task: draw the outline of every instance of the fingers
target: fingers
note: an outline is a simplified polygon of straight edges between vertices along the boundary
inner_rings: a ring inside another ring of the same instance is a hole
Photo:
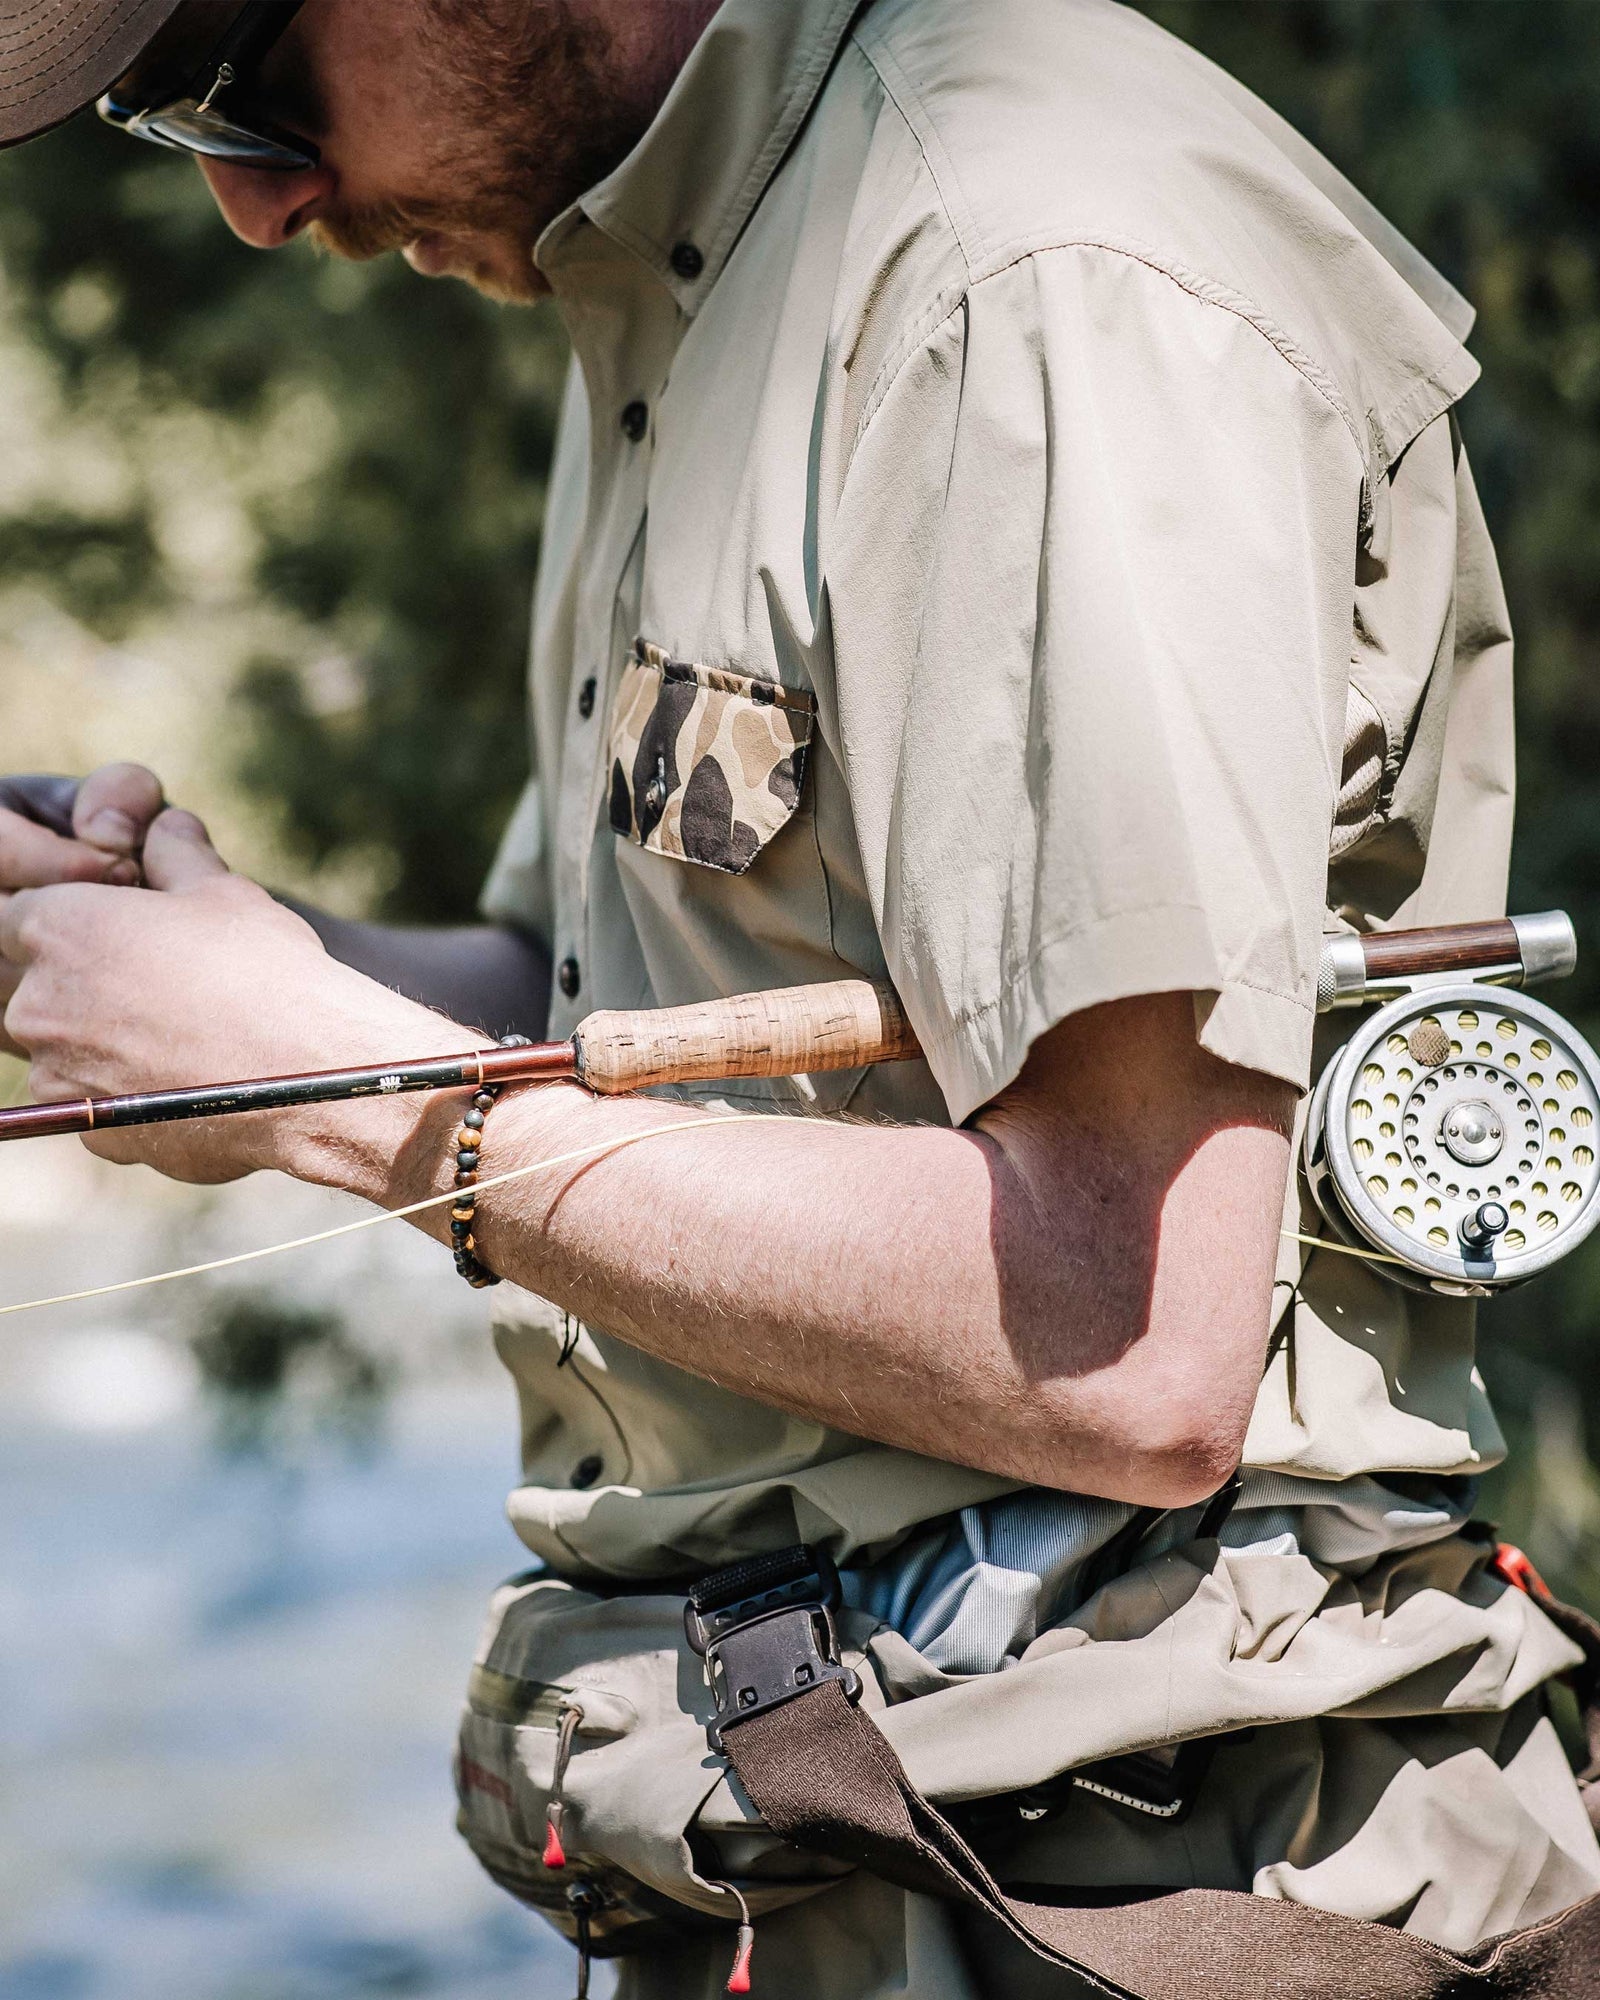
[[[18,814],[0,810],[0,890],[39,888],[63,882],[109,882],[119,886],[137,879],[137,864],[73,840],[69,840]]]
[[[35,892],[21,892],[6,897],[0,907],[0,965],[14,984],[33,956],[33,944],[27,918],[39,899]]]
[[[13,964],[8,960],[0,957],[0,1055],[21,1056],[23,1052],[20,1045],[8,1034],[5,1024],[5,1015],[22,977],[23,968]],[[8,899],[0,899],[1,904]]]
[[[160,815],[151,826],[144,842],[143,867],[145,880],[152,889],[171,891],[193,887],[204,881],[231,873],[213,846],[205,826],[195,815],[171,808]]]
[[[72,837],[72,815],[79,784],[75,778],[52,775],[12,775],[0,777],[0,807],[46,827],[65,838]]]
[[[161,782],[147,768],[131,763],[117,763],[101,767],[84,780],[78,788],[73,814],[73,830],[79,840],[122,857],[137,857],[152,824],[163,810],[165,803]]]

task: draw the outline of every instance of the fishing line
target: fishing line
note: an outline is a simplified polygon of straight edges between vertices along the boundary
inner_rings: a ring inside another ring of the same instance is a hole
[[[309,1248],[453,1204],[459,1198],[453,1190],[392,1210],[386,1210],[303,1236],[181,1268],[63,1294],[0,1305],[0,1318],[149,1289],[178,1281],[205,1276]],[[734,1124],[793,1122],[787,1115],[734,1113],[705,1117],[690,1123],[677,1123],[599,1142],[478,1180],[477,1186],[486,1192],[583,1159],[598,1159],[652,1139]],[[1287,1240],[1376,1263],[1395,1264],[1402,1260],[1387,1255],[1284,1229],[1279,1234]]]
[[[1328,1251],[1375,1263],[1405,1266],[1405,1260],[1385,1253],[1341,1243],[1325,1238],[1285,1229],[1279,1232],[1282,1238],[1322,1251]]]
[[[113,1296],[219,1272],[321,1244],[455,1203],[460,1198],[454,1190],[392,1210],[386,1210],[297,1238],[178,1269],[65,1294],[0,1306],[0,1317]],[[732,1113],[650,1128],[640,1132],[592,1144],[525,1166],[478,1179],[479,1191],[500,1187],[579,1160],[604,1156],[651,1139],[703,1130],[713,1125],[752,1124],[759,1122],[791,1122],[781,1114]]]

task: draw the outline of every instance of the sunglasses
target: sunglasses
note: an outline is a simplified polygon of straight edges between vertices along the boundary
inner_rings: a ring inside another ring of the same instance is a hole
[[[241,166],[286,171],[316,168],[321,158],[316,145],[255,117],[252,101],[260,67],[291,24],[304,0],[250,0],[240,9],[220,9],[209,0],[186,0],[167,29],[153,42],[137,64],[100,99],[96,107],[101,119],[133,136],[172,149]],[[221,12],[231,16],[219,37],[207,38],[207,54],[195,64],[196,16],[212,22]]]

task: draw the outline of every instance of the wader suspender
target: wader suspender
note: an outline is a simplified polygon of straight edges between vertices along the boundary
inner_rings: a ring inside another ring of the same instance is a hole
[[[695,1586],[686,1618],[692,1645],[704,1655],[719,1711],[708,1732],[770,1830],[794,1844],[853,1862],[903,1887],[956,1900],[987,1913],[1034,1953],[1124,2000],[1188,2000],[1213,1991],[1235,2000],[1592,2000],[1600,1995],[1600,1895],[1554,1918],[1457,1955],[1394,1929],[1248,1893],[1207,1890],[1100,1892],[1095,1902],[1043,1903],[1007,1895],[950,1822],[914,1788],[886,1738],[856,1704],[855,1676],[840,1663],[831,1613],[838,1600],[837,1580],[827,1558],[804,1546],[721,1570]],[[1583,1776],[1592,1817],[1600,1799],[1600,1623],[1554,1600],[1519,1553],[1505,1548],[1495,1559],[1501,1575],[1529,1592],[1586,1656],[1574,1677],[1595,1762]]]

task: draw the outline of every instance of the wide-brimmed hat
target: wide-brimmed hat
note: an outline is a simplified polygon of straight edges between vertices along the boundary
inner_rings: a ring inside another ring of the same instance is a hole
[[[0,147],[15,144],[64,121],[99,98],[136,60],[182,5],[184,0],[0,0]]]

